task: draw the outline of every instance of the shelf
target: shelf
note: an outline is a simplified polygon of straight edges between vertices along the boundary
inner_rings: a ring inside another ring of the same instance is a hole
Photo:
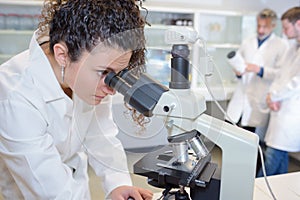
[[[24,6],[22,5],[35,6],[41,6],[43,5],[43,1],[41,0],[35,0],[37,1],[32,0],[28,0],[24,1],[25,0],[21,1],[23,0],[0,0],[0,4],[11,5],[20,5]]]
[[[176,7],[168,5],[163,5],[163,2],[158,3],[161,5],[153,4],[150,2],[144,2],[143,5],[149,12],[168,12],[182,14],[180,13],[186,14],[191,13],[195,13],[196,11],[196,9],[189,7]],[[141,10],[143,10],[142,8]]]
[[[8,29],[6,30],[0,30],[0,36],[3,35],[11,35],[9,36],[14,35],[31,35],[29,36],[33,35],[34,31],[35,30],[20,30]]]
[[[208,43],[206,44],[208,48],[225,48],[223,49],[232,48],[239,48],[240,45],[239,44],[225,43],[221,44],[220,42],[220,44],[216,43]]]
[[[158,3],[146,1],[146,2],[143,3],[143,7],[147,8],[150,11],[160,11],[165,12],[184,13],[202,13],[209,14],[222,15],[241,16],[245,14],[244,12],[227,10],[206,9],[203,9],[203,7],[197,6],[191,7],[190,4],[184,3],[172,3],[171,7],[169,2],[159,2],[159,6]],[[253,15],[257,14],[252,12],[247,11],[247,14],[255,14]]]
[[[151,29],[149,30],[153,29],[166,30],[173,27],[178,27],[175,25],[170,25],[156,24],[151,24],[151,26],[145,26],[145,30]]]
[[[157,46],[147,46],[147,49],[154,50],[162,50],[166,51],[171,52],[172,46],[173,45],[163,45],[159,46],[155,45]]]

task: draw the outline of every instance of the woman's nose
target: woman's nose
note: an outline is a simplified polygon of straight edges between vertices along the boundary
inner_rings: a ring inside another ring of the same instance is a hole
[[[99,83],[99,88],[101,88],[104,93],[112,95],[115,94],[115,90],[107,85],[106,85],[104,80],[106,76],[102,76],[104,77],[101,77],[101,79]]]
[[[106,85],[105,85],[103,89],[106,94],[108,94],[112,95],[116,93],[116,91],[112,88]]]

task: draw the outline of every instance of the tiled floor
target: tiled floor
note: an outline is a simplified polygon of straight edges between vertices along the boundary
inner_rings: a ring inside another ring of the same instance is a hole
[[[300,171],[300,152],[296,152],[298,153],[291,153],[290,156],[289,168],[289,172],[293,172]]]

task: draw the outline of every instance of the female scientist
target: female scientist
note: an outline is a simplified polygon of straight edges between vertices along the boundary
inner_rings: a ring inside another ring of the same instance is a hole
[[[0,184],[1,192],[5,199],[60,199],[85,200],[90,199],[87,168],[89,164],[103,182],[106,197],[115,200],[127,200],[130,196],[136,200],[152,199],[152,193],[145,189],[133,187],[128,171],[125,153],[120,142],[115,137],[117,129],[112,120],[110,95],[115,92],[104,84],[104,79],[107,72],[112,71],[117,73],[127,67],[132,68],[144,63],[144,47],[145,41],[143,29],[145,22],[141,17],[139,9],[134,0],[71,0],[67,1],[53,0],[47,0],[44,4],[41,21],[38,29],[33,36],[28,49],[14,57],[0,67]]]

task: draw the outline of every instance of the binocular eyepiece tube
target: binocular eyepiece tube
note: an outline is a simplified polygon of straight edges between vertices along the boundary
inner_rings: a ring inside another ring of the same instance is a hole
[[[142,114],[148,117],[153,116],[152,112],[161,96],[165,92],[169,89],[157,82],[153,79],[148,76],[144,73],[138,78],[129,71],[125,70],[117,74],[113,72],[108,73],[104,81],[106,85],[107,85],[123,95],[124,97],[124,101],[130,105]]]

